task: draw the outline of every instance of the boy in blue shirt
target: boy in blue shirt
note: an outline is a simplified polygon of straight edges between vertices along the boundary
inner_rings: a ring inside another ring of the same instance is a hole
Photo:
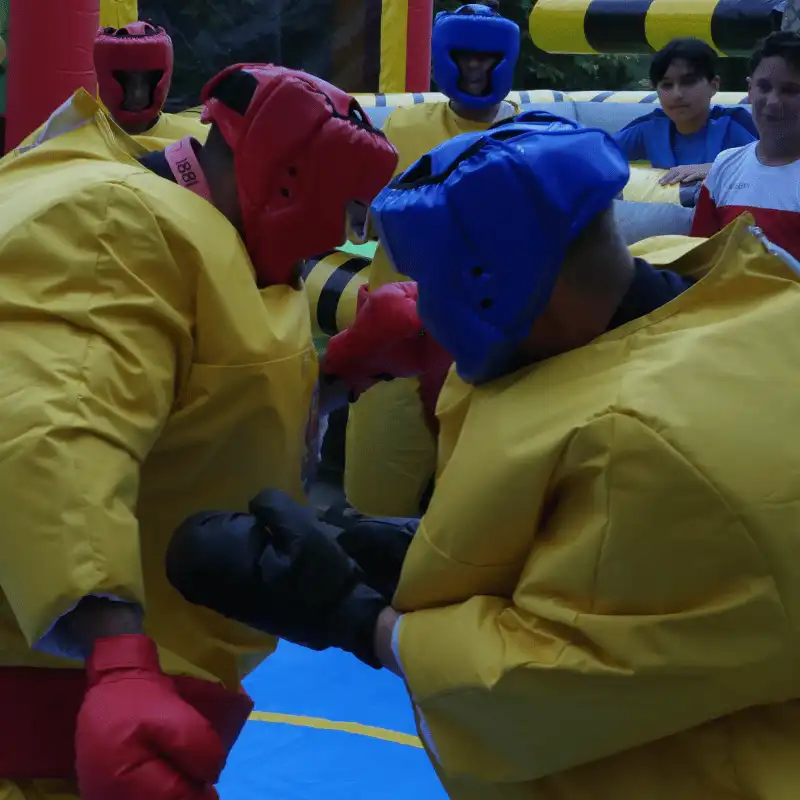
[[[759,138],[749,111],[743,108],[712,105],[711,100],[720,87],[716,52],[706,43],[694,38],[681,38],[674,40],[654,55],[650,68],[650,79],[658,94],[661,108],[632,122],[615,135],[616,140],[630,162],[646,161],[656,168],[670,170],[660,179],[662,184],[689,183],[704,180],[716,156],[725,150],[749,144]]]

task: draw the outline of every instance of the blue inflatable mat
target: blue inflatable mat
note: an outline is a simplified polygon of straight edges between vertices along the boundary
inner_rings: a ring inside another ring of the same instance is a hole
[[[316,653],[282,642],[277,652],[247,680],[246,685],[257,709],[234,748],[219,786],[221,800],[376,800],[447,800],[445,795],[417,739],[411,707],[401,681],[386,671],[377,672],[366,667],[350,656],[337,651]]]

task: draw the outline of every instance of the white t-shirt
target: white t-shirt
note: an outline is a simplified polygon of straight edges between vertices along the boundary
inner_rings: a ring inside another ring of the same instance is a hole
[[[721,230],[743,213],[750,212],[768,239],[787,251],[796,258],[800,257],[800,160],[784,166],[771,167],[763,165],[756,154],[757,142],[743,147],[724,151],[716,159],[701,191],[692,228],[692,236],[709,237]]]

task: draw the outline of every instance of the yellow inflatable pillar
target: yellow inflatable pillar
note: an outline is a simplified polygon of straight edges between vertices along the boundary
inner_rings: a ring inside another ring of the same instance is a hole
[[[100,26],[105,27],[120,28],[138,20],[138,4],[137,0],[101,0],[100,5]]]
[[[379,93],[426,92],[430,87],[431,63],[431,36],[433,16],[433,0],[382,0],[381,4]]]
[[[648,54],[660,49],[674,38],[693,37],[703,40],[716,49],[722,56],[749,57],[760,39],[781,28],[782,0],[761,0],[755,3],[744,0],[605,0],[536,0],[529,19],[530,34],[534,44],[545,52],[563,54]]]

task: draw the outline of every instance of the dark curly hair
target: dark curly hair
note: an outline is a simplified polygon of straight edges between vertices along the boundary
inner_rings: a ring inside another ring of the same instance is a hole
[[[675,39],[653,55],[650,66],[649,75],[652,85],[657,87],[674,61],[683,61],[689,65],[692,70],[697,76],[712,81],[718,74],[718,58],[714,49],[706,43],[695,38],[688,37]]]
[[[774,32],[764,39],[751,57],[750,64],[750,74],[752,75],[764,59],[774,57],[779,57],[785,60],[795,71],[800,72],[800,34],[788,31]]]

